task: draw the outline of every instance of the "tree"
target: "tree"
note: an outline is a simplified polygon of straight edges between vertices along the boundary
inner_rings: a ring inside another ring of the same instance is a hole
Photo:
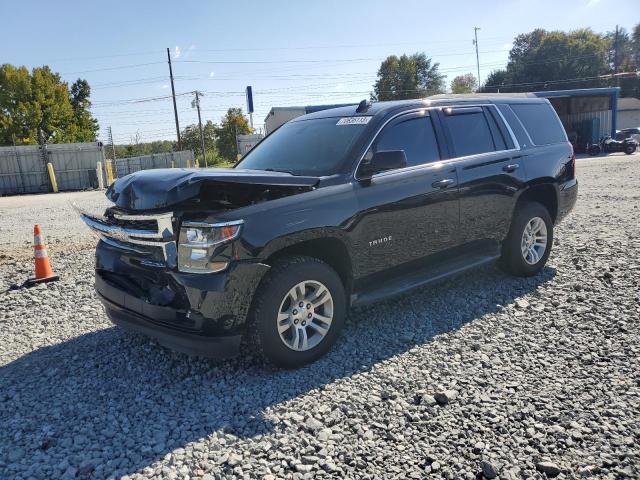
[[[485,81],[485,85],[479,91],[488,92],[486,91],[495,92],[503,92],[505,84],[510,84],[509,80],[510,78],[506,70],[502,70],[498,69],[491,72],[487,77]]]
[[[444,92],[444,75],[439,73],[439,63],[435,63],[423,53],[417,53],[410,56],[404,55],[398,57],[394,55],[386,58],[382,63],[378,71],[372,99],[379,101],[418,98],[424,97]]]
[[[236,135],[252,133],[248,120],[243,114],[241,108],[230,108],[222,121],[220,126],[217,130],[216,134],[217,138],[216,143],[219,154],[222,158],[228,161],[235,161],[237,157],[237,150]]]
[[[640,56],[636,50],[638,45],[634,36],[640,37],[640,23],[634,28],[635,32],[631,35],[623,28],[618,29],[617,35],[615,31],[607,32],[604,36],[608,44],[607,58],[611,72],[615,73],[622,72],[634,72],[640,70]],[[636,75],[610,79],[609,84],[621,87],[621,96],[627,96],[640,97],[640,80]]]
[[[18,144],[38,144],[40,136],[47,143],[57,143],[94,141],[97,130],[97,124],[88,111],[90,90],[84,81],[76,82],[75,107],[71,100],[73,96],[65,82],[47,66],[34,68],[31,73],[24,67],[16,67],[9,64],[0,65],[0,145],[12,144],[14,140]]]
[[[559,31],[548,32],[542,29],[537,29],[529,33],[518,35],[515,39],[509,55],[509,61],[505,70],[488,78],[482,90],[491,92],[500,91],[516,92],[538,90],[570,89],[603,86],[603,81],[595,77],[611,72],[607,61],[608,43],[605,37],[595,33],[589,29],[581,29],[567,33]],[[495,80],[500,80],[501,85],[496,84]]]
[[[477,81],[474,75],[470,73],[465,74],[457,76],[452,80],[451,85],[451,89],[452,93],[457,94],[471,93],[476,91],[477,87]]]
[[[184,128],[181,132],[182,147],[196,152],[200,152],[197,156],[201,159],[201,152],[202,148],[199,127],[197,124],[191,124]],[[203,126],[203,131],[205,142],[205,146],[207,153],[207,161],[213,160],[213,164],[217,158],[217,146],[216,148],[217,133],[218,127],[209,119]],[[203,160],[200,164],[204,166],[205,164]]]
[[[91,106],[90,97],[91,90],[88,81],[81,79],[77,79],[72,85],[70,90],[71,98],[71,102],[74,112],[77,129],[76,141],[80,141],[84,142],[95,141],[99,129],[97,120],[93,118],[89,110]]]

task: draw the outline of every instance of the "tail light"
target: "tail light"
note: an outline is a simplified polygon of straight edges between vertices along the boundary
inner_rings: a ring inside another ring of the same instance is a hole
[[[570,178],[572,179],[576,178],[576,157],[575,152],[572,145],[571,158],[568,166],[568,170]]]

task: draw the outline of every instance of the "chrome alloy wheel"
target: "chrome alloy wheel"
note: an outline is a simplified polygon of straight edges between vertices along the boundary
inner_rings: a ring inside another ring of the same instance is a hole
[[[534,265],[538,263],[544,255],[547,248],[547,228],[544,220],[539,217],[533,217],[526,225],[523,232],[521,242],[521,249],[522,255],[526,263],[530,265]]]
[[[313,348],[321,342],[330,329],[333,317],[333,299],[327,287],[318,281],[308,280],[297,284],[287,293],[281,303],[277,319],[277,327],[280,338],[288,348],[297,351],[305,351]]]

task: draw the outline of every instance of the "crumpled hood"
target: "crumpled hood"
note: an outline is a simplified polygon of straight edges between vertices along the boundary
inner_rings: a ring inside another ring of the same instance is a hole
[[[314,187],[319,181],[319,177],[296,176],[286,173],[257,170],[235,169],[173,169],[144,170],[128,175],[115,181],[106,191],[106,195],[117,207],[128,210],[147,210],[164,208],[198,196],[204,183],[215,189],[215,184],[237,184],[237,189],[242,189],[243,185],[258,185],[284,187]]]

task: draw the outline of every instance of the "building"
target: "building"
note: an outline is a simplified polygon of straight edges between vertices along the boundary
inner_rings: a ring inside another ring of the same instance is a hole
[[[239,158],[244,156],[247,153],[257,144],[262,140],[263,136],[262,134],[246,134],[242,135],[237,135],[237,150]]]
[[[617,113],[620,88],[615,86],[608,88],[597,88],[564,90],[532,92],[536,96],[546,98],[550,101],[560,118],[570,140],[580,148],[588,143],[597,143],[603,136],[610,135],[614,138],[617,125]]]
[[[338,104],[326,105],[304,106],[280,107],[272,107],[265,119],[265,134],[268,135],[283,124],[299,116],[327,109],[352,105],[357,105],[357,103],[353,104]]]
[[[617,119],[617,128],[620,130],[628,128],[636,128],[640,127],[640,99],[631,97],[621,98],[618,100]]]

